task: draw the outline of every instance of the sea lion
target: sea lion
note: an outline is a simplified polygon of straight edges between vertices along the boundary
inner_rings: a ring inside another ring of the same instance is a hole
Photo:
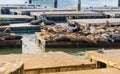
[[[54,37],[53,40],[54,41],[69,41],[71,40],[64,35],[58,35]]]
[[[44,24],[45,25],[56,25],[56,23],[54,21],[50,20],[47,19],[45,15],[46,14],[43,14],[39,16]]]
[[[91,43],[97,44],[97,43],[94,36],[92,35],[88,35],[87,38],[89,38],[91,41]]]
[[[2,32],[5,33],[10,33],[11,31],[9,27],[8,27]]]
[[[75,22],[75,26],[73,27],[68,27],[67,33],[68,31],[68,33],[71,32],[76,32],[80,31],[80,24],[79,24]]]
[[[112,34],[110,37],[116,42],[120,42],[120,34]]]
[[[29,23],[32,25],[40,25],[42,22],[42,20],[34,20]]]
[[[102,33],[104,34],[101,34],[101,37],[108,40],[110,42],[114,42],[114,40],[110,37],[111,36],[106,33]]]

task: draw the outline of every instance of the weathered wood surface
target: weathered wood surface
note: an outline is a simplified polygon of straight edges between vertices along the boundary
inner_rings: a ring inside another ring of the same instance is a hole
[[[86,12],[82,11],[84,12],[73,11],[69,12],[71,11],[62,12],[64,11],[60,11],[58,12],[44,12],[46,13],[40,12],[31,12],[31,15],[38,16],[42,15],[43,14],[44,14],[48,17],[50,17],[59,16],[57,17],[61,16],[102,16],[104,15],[98,12]]]
[[[4,31],[4,28],[5,30],[8,26],[12,31],[19,30],[40,30],[40,25],[31,25],[28,23],[24,23],[22,24],[11,24],[7,26],[0,26],[0,31]]]
[[[102,12],[106,15],[110,15],[112,17],[120,17],[120,12]]]
[[[110,43],[106,42],[108,43],[104,42],[100,42],[96,44],[84,42],[85,41],[48,41],[44,39],[44,36],[40,36],[40,33],[38,32],[36,32],[36,40],[37,44],[41,49],[45,51],[45,48],[51,48],[56,47],[54,48],[64,47],[68,47],[66,48],[70,47],[74,47],[72,48],[77,47],[101,47],[112,48],[110,47],[115,48],[116,48],[120,47],[120,43],[118,42]]]
[[[19,19],[30,20],[34,19],[32,17],[24,15],[0,15],[0,20],[4,20],[11,19],[17,19],[15,20]]]
[[[97,25],[102,24],[106,24],[106,20],[107,22],[108,20],[109,24],[120,24],[120,18],[112,18],[110,19],[76,19],[74,20],[70,19],[69,18],[68,23],[75,23],[76,22],[82,24],[96,24]]]
[[[13,60],[5,62],[0,62],[0,74],[24,74],[24,66],[23,62],[17,59],[18,60]]]
[[[4,62],[9,61],[13,59],[20,58],[20,60],[22,60],[24,64],[24,66],[25,74],[37,74],[44,73],[55,72],[68,71],[81,70],[92,69],[96,68],[95,65],[95,64],[85,60],[79,60],[81,59],[75,56],[71,55],[61,52],[49,52],[47,53],[31,54],[20,54],[16,55],[18,54],[14,55],[15,54],[9,55],[0,55],[0,60],[1,58],[0,62]]]
[[[120,57],[119,59],[120,54],[120,50],[114,50],[116,49],[112,50],[103,50],[103,53],[99,53],[95,51],[87,51],[86,54],[87,57],[93,60],[102,62],[109,66],[110,66],[120,69]]]
[[[108,68],[104,69],[97,69],[89,70],[75,71],[63,72],[51,73],[47,73],[50,74],[120,74],[120,70],[119,70],[112,68]]]
[[[22,40],[0,40],[0,48],[22,48]]]

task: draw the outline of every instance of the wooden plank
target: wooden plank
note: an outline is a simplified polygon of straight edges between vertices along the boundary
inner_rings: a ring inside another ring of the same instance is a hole
[[[97,25],[102,24],[106,24],[106,20],[107,21],[111,24],[120,24],[120,18],[113,18],[109,19],[110,18],[106,19],[74,19],[76,20],[70,19],[69,18],[68,23],[75,23],[76,22],[82,24],[96,24]]]
[[[108,68],[104,69],[99,69],[89,70],[75,71],[63,72],[51,73],[47,73],[50,74],[120,74],[120,70],[119,70],[112,68]]]
[[[3,30],[9,27],[12,31],[21,30],[40,30],[40,25],[31,25],[28,23],[24,23],[20,24],[11,24],[6,26],[2,26],[0,27],[0,31],[5,31]]]
[[[0,48],[22,48],[22,40],[1,40],[0,43]]]
[[[14,55],[16,54],[8,55],[0,55],[0,63],[12,60],[13,59],[20,58],[24,63],[25,74],[30,74],[29,72],[33,72],[31,74],[34,72],[35,71],[44,73],[45,71],[45,73],[54,72],[66,71],[81,70],[92,69],[96,68],[95,65],[95,64],[85,60],[81,60],[81,59],[75,56],[67,54],[68,53],[60,52],[47,52],[47,53],[31,54],[18,54]],[[38,74],[40,73],[35,73]],[[9,59],[10,58],[12,59]]]
[[[24,72],[24,66],[23,62],[18,59],[14,59],[16,60],[13,60],[5,62],[0,63],[0,74],[23,74]]]
[[[33,18],[29,16],[23,15],[0,15],[0,20],[9,19],[25,19],[32,20]]]
[[[91,41],[91,43],[83,41],[55,41],[51,40],[49,41],[48,39],[48,41],[43,38],[46,36],[40,36],[40,32],[37,32],[35,33],[36,37],[37,46],[38,44],[40,48],[41,48],[44,52],[46,48],[60,48],[58,47],[71,48],[69,47],[74,48],[88,47],[98,47],[102,48],[100,47],[104,48],[102,47],[111,48],[111,47],[114,48],[120,47],[120,43],[119,42],[107,43],[109,42],[104,42],[92,43]]]
[[[103,12],[105,15],[109,15],[115,17],[116,15],[120,15],[120,12]]]
[[[102,16],[104,15],[98,12],[87,12],[83,11],[79,12],[78,11],[74,11],[68,12],[70,11],[62,12],[64,11],[60,11],[58,12],[44,12],[46,13],[40,12],[31,12],[31,15],[35,16],[39,16],[43,14],[44,14],[48,17],[62,16]]]
[[[120,57],[119,59],[120,51],[120,50],[114,50],[116,49],[112,50],[103,50],[103,54],[101,53],[99,53],[95,51],[88,51],[86,52],[86,56],[91,59],[105,63],[106,65],[114,67],[120,69],[120,63],[119,65],[120,61]]]

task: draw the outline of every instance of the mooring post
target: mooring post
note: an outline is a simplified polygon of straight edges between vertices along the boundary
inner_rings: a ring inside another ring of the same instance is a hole
[[[32,4],[32,0],[29,0],[29,4]]]
[[[54,8],[58,8],[57,7],[58,0],[54,0]]]
[[[81,11],[81,0],[78,0],[78,11]]]
[[[120,0],[118,0],[118,7],[120,7]]]

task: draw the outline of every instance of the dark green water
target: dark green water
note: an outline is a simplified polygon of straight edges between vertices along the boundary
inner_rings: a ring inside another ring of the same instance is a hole
[[[13,48],[15,49],[11,48],[6,48],[4,49],[0,49],[0,55],[3,54],[1,55],[6,54],[21,54],[22,53],[22,49],[20,48]]]

